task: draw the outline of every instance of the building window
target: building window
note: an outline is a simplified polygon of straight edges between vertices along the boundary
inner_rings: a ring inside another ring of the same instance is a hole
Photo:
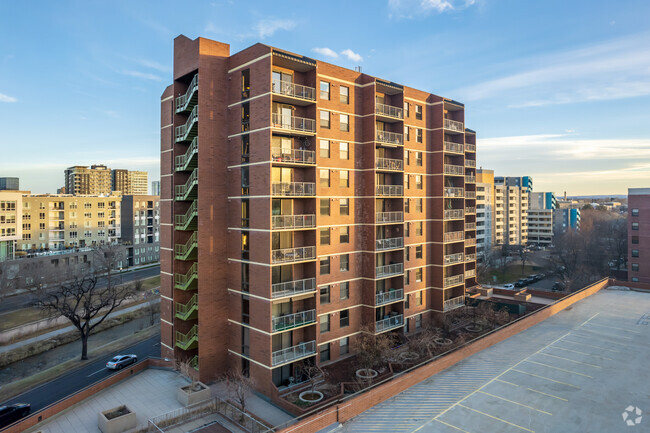
[[[345,114],[340,114],[340,130],[343,131],[348,132],[349,130],[349,116]]]
[[[349,144],[345,142],[341,142],[340,145],[340,159],[344,160],[348,160],[349,158]]]
[[[320,171],[319,169],[320,185],[322,187],[329,187],[330,185],[330,173],[328,169],[321,169]]]
[[[421,221],[417,222],[416,223],[416,236],[422,236],[423,232],[423,222]]]
[[[330,84],[329,82],[321,81],[320,84],[320,99],[327,100],[331,99],[330,98]]]
[[[631,251],[631,256],[634,257],[639,257],[639,251],[638,249],[634,249],[632,250]]]
[[[340,355],[348,354],[349,352],[349,337],[344,337],[339,340],[340,351]]]
[[[349,243],[349,226],[343,226],[345,227],[340,227],[340,243],[342,244]]]
[[[410,223],[406,223],[405,226],[405,237],[409,237],[410,235]]]
[[[250,69],[246,69],[242,71],[242,82],[241,97],[242,99],[246,99],[250,97]]]
[[[423,303],[423,291],[419,291],[415,293],[415,296],[416,306],[421,306]]]
[[[416,212],[420,212],[420,214],[423,210],[423,199],[421,198],[417,198],[416,200],[415,198],[416,204]]]
[[[406,213],[410,213],[410,199],[406,198],[405,200],[404,198],[404,212]]]
[[[324,228],[320,228],[320,245],[330,245],[330,229],[326,227]]]
[[[319,346],[320,362],[325,362],[330,360],[330,343],[329,343]]]
[[[422,282],[423,268],[417,268],[415,272],[415,281],[418,282]]]
[[[321,110],[320,113],[320,127],[325,129],[329,129],[330,127],[330,112]]]
[[[632,230],[639,230],[639,223],[637,222],[632,222],[631,227]]]
[[[320,332],[321,334],[327,332],[329,332],[330,328],[330,325],[329,314],[325,314],[325,315],[319,317],[320,328]]]
[[[39,223],[39,228],[40,230],[44,230],[45,228],[45,223]]]
[[[418,259],[422,259],[423,257],[423,246],[421,245],[419,245],[415,247],[415,258]]]
[[[407,119],[410,115],[410,104],[407,102],[405,102],[404,105],[404,115]]]
[[[422,120],[422,106],[420,105],[415,105],[415,114],[416,120]]]
[[[416,329],[418,329],[422,328],[422,314],[418,314],[415,318],[415,325]]]
[[[405,141],[409,141],[410,139],[410,128],[408,126],[404,126],[404,139]]]
[[[420,143],[424,142],[423,141],[422,129],[418,128],[416,130],[416,142]]]
[[[329,158],[330,156],[330,142],[327,140],[320,140],[319,147],[319,156],[322,158]]]
[[[39,213],[39,219],[45,219],[45,213]],[[87,218],[90,218],[89,214],[90,216],[89,212],[88,214],[85,215],[89,215],[85,217]]]
[[[415,176],[416,184],[416,189],[420,189],[419,190],[423,189],[422,178],[422,176],[421,175],[417,175]]]
[[[349,104],[349,87],[344,86],[340,86],[340,102],[344,104]]]
[[[349,299],[349,282],[343,282],[341,283],[340,284],[340,298],[341,300],[345,300]]]
[[[422,156],[422,152],[415,152],[416,166],[420,166],[420,168],[423,164]]]
[[[320,275],[329,275],[330,271],[330,257],[320,258]],[[328,294],[328,298],[329,300],[329,296]]]
[[[349,199],[347,198],[343,198],[339,200],[340,206],[340,215],[344,216],[348,216],[349,214]]]
[[[410,260],[410,246],[407,246],[405,250],[405,260],[408,261]]]
[[[250,151],[249,147],[250,143],[250,136],[247,134],[245,134],[241,136],[241,159],[242,163],[250,162],[249,161]]]
[[[632,209],[631,212],[631,216],[637,217],[638,215],[639,217],[639,209]]]
[[[330,200],[327,198],[323,199],[320,199],[320,215],[323,216],[330,216]]]
[[[632,236],[631,239],[631,243],[634,244],[639,244],[639,237],[637,236]]]
[[[406,175],[404,176],[405,188],[406,189],[410,189],[410,177],[412,176]]]
[[[340,173],[340,187],[345,188],[349,187],[349,171],[345,170],[341,170]]]
[[[639,271],[639,264],[637,263],[632,263],[631,266],[632,271]]]
[[[330,302],[330,286],[325,286],[320,288],[320,304],[329,304]]]
[[[340,328],[343,328],[349,326],[349,310],[344,310],[340,312]]]
[[[340,257],[340,270],[341,272],[345,272],[349,271],[349,254],[342,254]]]
[[[637,277],[632,277],[632,282],[639,282],[639,278]]]

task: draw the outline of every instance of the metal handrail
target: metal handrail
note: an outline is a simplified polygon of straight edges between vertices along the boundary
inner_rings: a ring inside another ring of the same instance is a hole
[[[449,119],[444,119],[444,129],[450,130],[458,132],[464,132],[464,125],[462,122],[456,121]]]
[[[453,219],[460,219],[464,218],[464,209],[450,209],[444,211],[444,216],[442,217],[446,220]]]
[[[285,183],[272,183],[272,195],[277,196],[315,196],[315,183],[305,182],[287,182]]]
[[[181,185],[176,185],[175,190],[176,201],[177,200],[183,201],[192,187],[198,185],[198,169],[194,169],[192,173],[189,177],[185,184]]]
[[[448,265],[465,262],[464,261],[464,254],[462,253],[456,253],[454,254],[445,255],[444,258],[444,265]]]
[[[383,278],[389,276],[402,274],[404,271],[404,267],[403,263],[396,263],[392,264],[386,265],[376,267],[376,278]]]
[[[194,294],[186,304],[179,303],[175,303],[175,309],[176,315],[185,316],[188,312],[194,308],[198,308],[198,294]]]
[[[444,142],[444,151],[452,153],[463,154],[464,152],[465,145],[461,143],[449,142]]]
[[[476,199],[476,191],[466,191],[465,196],[465,198],[470,199]]]
[[[175,273],[174,275],[175,283],[175,287],[182,290],[192,278],[198,277],[198,263],[194,262],[186,274]]]
[[[288,149],[273,147],[271,157],[273,162],[295,163],[306,164],[315,164],[315,152],[306,150],[298,149]]]
[[[452,276],[448,277],[443,278],[443,288],[447,288],[450,287],[464,283],[464,274],[461,274]]]
[[[294,116],[283,115],[280,113],[273,113],[272,118],[272,126],[275,128],[279,128],[289,130],[314,133],[316,132],[316,125],[315,120],[311,119]]]
[[[384,223],[403,222],[404,218],[404,215],[402,211],[395,211],[391,212],[376,212],[376,223]]]
[[[400,119],[403,119],[403,110],[402,108],[389,105],[376,102],[376,114],[383,115],[389,117]]]
[[[403,316],[402,314],[398,314],[400,315],[390,316],[382,320],[376,321],[376,325],[375,332],[382,332],[386,330],[398,327],[404,325]]]
[[[404,191],[403,186],[401,185],[376,185],[376,196],[402,196]]]
[[[198,342],[198,325],[194,325],[186,335],[181,332],[176,330],[176,345],[184,346],[193,339],[196,339]]]
[[[298,295],[316,291],[316,287],[315,278],[308,278],[299,280],[272,284],[272,298],[279,298],[287,296]]]
[[[387,250],[392,249],[403,248],[403,237],[394,237],[396,238],[378,239],[376,241],[376,250]]]
[[[467,175],[465,177],[465,183],[476,183],[476,178],[475,176]]]
[[[462,176],[465,174],[465,170],[464,166],[453,165],[449,164],[444,164],[444,174],[454,175],[458,175]]]
[[[182,259],[187,253],[189,251],[196,246],[198,246],[198,239],[197,232],[193,232],[185,244],[175,244],[175,255],[177,259]]]
[[[465,305],[465,296],[461,296],[453,298],[444,301],[443,304],[443,311],[448,311]]]
[[[175,142],[181,142],[188,138],[189,133],[190,133],[194,123],[198,121],[198,104],[193,109],[184,125],[179,126],[175,128]]]
[[[272,366],[288,362],[304,357],[309,356],[316,353],[316,340],[302,343],[300,343],[297,345],[276,351],[272,352]]]
[[[472,253],[470,254],[466,254],[465,257],[465,261],[468,262],[475,261],[476,259],[476,253]]]
[[[446,242],[462,241],[464,238],[465,232],[463,231],[457,231],[455,232],[448,232],[443,234],[443,241]]]
[[[287,248],[282,249],[272,250],[272,264],[283,263],[288,263],[300,261],[307,260],[315,259],[316,253],[315,246],[309,246],[305,247]]]
[[[390,170],[403,171],[403,161],[399,159],[395,159],[378,157],[376,160],[376,168],[382,170]]]
[[[376,132],[376,140],[380,142],[385,143],[399,145],[403,145],[403,134],[386,131],[378,130]]]
[[[476,152],[476,146],[475,144],[465,143],[465,151],[470,152]]]
[[[465,213],[468,214],[472,214],[476,213],[476,207],[470,206],[465,208]]]
[[[315,88],[294,83],[275,79],[272,82],[272,92],[278,94],[297,98],[311,101],[315,101]]]
[[[186,225],[188,220],[193,217],[198,215],[198,205],[196,200],[192,202],[192,203],[188,209],[185,214],[175,215],[175,228],[178,230],[182,230]]]
[[[272,318],[272,332],[280,332],[316,322],[316,309],[309,310]]]
[[[315,228],[315,214],[306,214],[304,215],[272,215],[272,229],[276,230],[287,229]]]
[[[465,159],[465,167],[469,167],[473,168],[476,167],[476,161],[474,160],[469,159]]]
[[[376,293],[375,306],[385,305],[386,304],[404,299],[404,289],[400,288],[401,289],[385,291],[387,292]]]
[[[176,103],[175,108],[177,113],[184,111],[187,105],[190,101],[193,93],[198,90],[198,74],[196,74],[191,81],[187,89],[185,94],[177,97],[175,103]]]
[[[443,191],[443,196],[447,198],[463,198],[465,193],[464,188],[454,187],[445,187]]]
[[[175,167],[176,171],[182,171],[186,169],[188,163],[194,155],[198,153],[198,137],[195,137],[192,141],[186,152],[182,155],[176,156],[175,161]]]
[[[476,271],[475,269],[472,269],[465,271],[465,278],[469,278],[477,276],[476,275]]]
[[[465,230],[475,230],[476,228],[476,223],[472,223],[468,222],[466,223],[465,224]]]

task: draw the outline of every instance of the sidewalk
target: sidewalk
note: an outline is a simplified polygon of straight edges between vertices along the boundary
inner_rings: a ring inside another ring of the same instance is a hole
[[[246,403],[247,411],[262,419],[271,425],[276,426],[292,421],[294,417],[261,397],[255,393],[251,393]],[[218,382],[209,386],[211,387],[212,394],[226,400],[228,399],[228,393],[224,382]]]

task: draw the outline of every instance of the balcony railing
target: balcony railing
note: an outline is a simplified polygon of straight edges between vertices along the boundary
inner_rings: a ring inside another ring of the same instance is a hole
[[[376,196],[403,196],[403,185],[376,185]]]
[[[394,159],[377,157],[376,162],[376,168],[379,170],[386,170],[403,171],[403,161],[399,159]]]
[[[476,245],[476,238],[467,238],[469,239],[465,239],[465,246],[472,246]]]
[[[464,254],[462,253],[454,253],[456,254],[452,254],[446,255],[444,257],[444,265],[450,265],[464,262]]]
[[[404,292],[402,288],[395,290],[391,290],[381,293],[376,293],[376,299],[375,306],[379,306],[383,305],[402,300],[404,299]]]
[[[316,287],[315,278],[305,279],[272,284],[272,298],[274,299],[289,296],[301,295],[316,291]]]
[[[315,101],[315,88],[289,82],[278,80],[272,80],[272,92],[278,94],[301,99],[309,101]]]
[[[476,253],[472,253],[470,254],[465,254],[465,261],[468,262],[475,261],[476,259]]]
[[[476,223],[472,222],[468,222],[466,223],[465,224],[465,230],[475,230],[476,228]]]
[[[196,318],[196,315],[198,311],[198,294],[194,294],[186,304],[179,303],[175,303],[175,317],[184,320],[188,320]]]
[[[394,249],[403,248],[403,237],[394,237],[396,238],[378,239],[376,241],[376,249],[377,251]]]
[[[185,94],[177,97],[175,101],[175,105],[176,113],[180,113],[186,110],[190,104],[196,101],[195,95],[198,90],[198,79],[199,77],[197,73],[193,78],[188,87]]]
[[[315,196],[315,183],[305,182],[288,182],[286,183],[272,183],[272,195],[277,196]]]
[[[444,233],[443,236],[443,241],[446,242],[453,242],[460,241],[464,240],[465,231],[457,231],[456,232],[452,232]]]
[[[464,277],[463,273],[458,275],[451,276],[449,277],[445,277],[443,280],[443,288],[446,288],[455,286],[464,283]]]
[[[385,265],[376,267],[376,278],[383,278],[391,276],[396,275],[402,274],[404,271],[403,267],[403,263],[395,263],[393,264]]]
[[[175,285],[174,288],[182,290],[186,290],[191,287],[191,284],[198,279],[198,263],[194,262],[187,273],[185,274],[178,273],[174,274]]]
[[[470,199],[476,199],[476,191],[466,191],[465,196],[465,198]]]
[[[398,119],[403,119],[403,110],[402,108],[384,104],[380,103],[376,103],[376,114]]]
[[[466,143],[465,146],[465,151],[470,152],[476,152],[476,145],[474,144]]]
[[[453,165],[449,164],[444,164],[444,174],[451,175],[456,175],[463,176],[465,172],[465,170],[464,166]]]
[[[316,353],[316,341],[308,341],[310,342],[299,343],[298,345],[272,352],[272,366],[283,364],[312,355]]]
[[[443,194],[444,198],[461,198],[463,197],[465,192],[463,188],[453,187],[444,187]]]
[[[465,159],[465,167],[475,168],[476,166],[476,161],[474,160],[469,159]]]
[[[394,223],[403,222],[404,216],[402,211],[395,211],[391,212],[376,212],[376,224],[389,223]]]
[[[192,139],[197,136],[197,128],[194,127],[198,121],[198,104],[193,109],[184,125],[179,126],[175,128],[175,138],[176,142],[180,142],[185,141]]]
[[[189,169],[197,168],[198,164],[198,159],[193,157],[198,155],[198,137],[195,137],[192,141],[186,152],[182,155],[176,156],[175,161],[175,167],[176,171],[185,171]]]
[[[459,307],[461,307],[465,305],[465,298],[464,296],[460,296],[458,297],[449,299],[444,301],[443,304],[443,311],[449,311]]]
[[[194,325],[186,335],[179,331],[176,331],[176,346],[177,346],[184,350],[188,350],[194,348],[198,343],[198,326]]]
[[[316,309],[305,311],[272,318],[272,332],[279,332],[295,328],[317,322],[316,321]]]
[[[449,119],[444,119],[444,129],[457,132],[464,132],[464,125],[462,122],[456,121]]]
[[[286,248],[284,249],[272,250],[272,264],[297,262],[302,261],[315,259],[316,255],[315,246],[308,246],[306,247]]]
[[[476,183],[476,177],[471,175],[466,175],[465,178],[465,183]]]
[[[316,133],[316,125],[315,120],[311,119],[293,116],[278,114],[280,113],[273,113],[272,120],[272,125],[274,128],[278,128],[286,130],[303,132],[312,133]]]
[[[376,324],[375,332],[382,332],[391,329],[403,326],[404,325],[403,316],[402,314],[397,314],[399,315],[390,316],[384,319],[377,321]]]
[[[460,219],[464,218],[464,209],[448,209],[450,210],[445,210],[444,213],[443,217],[445,220]]]
[[[475,214],[476,212],[476,207],[472,206],[465,208],[465,214]]]
[[[386,131],[378,130],[376,132],[376,139],[378,142],[390,144],[395,145],[403,145],[403,134]]]
[[[196,250],[198,247],[198,241],[197,232],[193,232],[188,241],[184,244],[175,244],[175,258],[178,260],[191,260],[196,258]]]
[[[276,230],[291,229],[315,228],[315,214],[306,214],[304,215],[276,215],[272,216],[272,229]]]
[[[195,230],[197,225],[196,220],[198,217],[198,207],[196,199],[191,204],[185,214],[179,215],[175,215],[175,230]]]
[[[188,199],[192,199],[196,198],[196,188],[193,187],[198,186],[198,169],[195,169],[189,177],[185,184],[175,186],[175,197],[177,201],[183,201]]]
[[[448,153],[463,154],[464,154],[464,150],[465,146],[461,143],[448,142],[444,142],[444,151]]]
[[[476,271],[475,269],[471,269],[466,271],[465,272],[465,278],[471,278],[476,276]]]
[[[299,164],[315,164],[315,152],[306,150],[298,149],[294,149],[272,148],[272,161],[277,162]]]

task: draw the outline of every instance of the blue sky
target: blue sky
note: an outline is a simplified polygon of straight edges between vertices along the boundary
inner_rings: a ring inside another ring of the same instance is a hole
[[[576,194],[625,194],[628,187],[650,187],[650,2],[644,0],[598,1],[415,0],[246,2],[242,1],[189,2],[185,1],[44,1],[4,2],[0,5],[0,120],[2,126],[0,176],[20,175],[22,189],[50,193],[63,184],[63,169],[69,165],[103,163],[116,167],[150,171],[150,180],[158,177],[159,121],[159,96],[171,79],[173,38],[181,33],[191,38],[202,36],[231,44],[234,53],[258,41],[347,67],[362,66],[363,72],[465,102],[467,126],[479,133],[478,164],[501,175],[532,175],[536,190]]]

